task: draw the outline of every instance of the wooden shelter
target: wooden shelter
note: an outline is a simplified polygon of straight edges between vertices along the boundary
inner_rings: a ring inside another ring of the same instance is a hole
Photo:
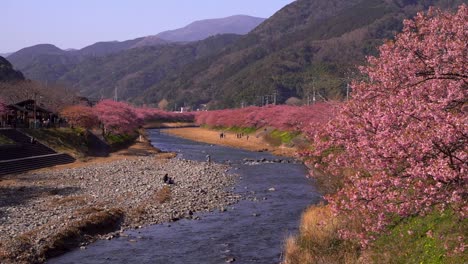
[[[1,124],[5,127],[20,127],[33,128],[48,127],[54,124],[57,119],[57,115],[41,106],[36,104],[35,100],[30,99],[13,104],[7,106],[7,112],[6,116],[1,117],[2,121]]]

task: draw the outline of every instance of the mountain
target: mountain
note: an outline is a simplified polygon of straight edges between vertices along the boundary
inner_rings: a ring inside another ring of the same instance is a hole
[[[141,95],[141,99],[148,102],[163,98],[179,105],[189,100],[196,103],[210,103],[214,107],[232,107],[244,104],[259,104],[267,96],[275,96],[280,103],[291,97],[308,98],[314,91],[321,100],[329,98],[343,98],[346,92],[346,84],[356,71],[356,65],[363,65],[366,55],[376,55],[378,46],[401,30],[403,19],[414,16],[416,12],[426,10],[432,5],[452,9],[456,8],[464,0],[314,0],[297,0],[283,8],[248,34],[222,52],[187,65],[176,75],[154,85]],[[183,93],[191,96],[182,97]]]
[[[243,15],[236,15],[228,17],[216,19],[211,19],[196,21],[184,27],[179,29],[162,32],[156,35],[159,38],[174,42],[188,42],[206,39],[207,37],[219,34],[229,34],[227,33],[242,35],[246,34],[263,22],[266,19]]]
[[[100,42],[96,43],[86,47],[78,51],[77,51],[79,55],[84,56],[103,56],[134,48],[148,46],[152,46],[166,44],[170,42],[157,37],[142,37],[136,39],[119,42],[120,41]]]
[[[241,36],[232,34],[226,34],[210,37],[201,41],[184,44],[179,44],[175,43],[171,44],[145,47],[132,49],[102,57],[93,57],[85,59],[64,75],[57,81],[72,84],[81,94],[95,98],[108,97],[112,97],[117,89],[119,98],[130,99],[139,97],[147,88],[159,83],[161,81],[171,77],[177,76],[182,68],[188,64],[220,52],[226,47],[238,40]],[[148,102],[155,103],[153,100]]]
[[[134,43],[130,48],[136,48],[148,46],[155,46],[165,44],[167,44],[171,42],[160,38],[157,36],[148,36],[146,37],[140,38],[139,37],[138,42]]]
[[[152,46],[164,45],[174,42],[189,42],[204,39],[219,34],[230,34],[228,33],[246,34],[265,19],[247,16],[238,15],[225,18],[204,20],[195,22],[183,28],[171,31],[163,32],[157,35],[144,37],[123,41],[116,41],[98,42],[78,50],[62,50],[55,46],[50,44],[42,44],[29,47],[20,50],[10,55],[9,59],[17,69],[23,71],[26,76],[31,79],[44,81],[55,82],[67,73],[72,70],[80,63],[90,57],[101,57],[137,48]]]
[[[24,80],[24,77],[22,73],[14,70],[10,62],[4,58],[5,57],[0,56],[0,82],[19,81]]]
[[[7,53],[0,53],[0,56],[6,58],[13,53],[11,52]]]
[[[11,61],[15,68],[20,70],[25,74],[28,79],[46,81],[50,81],[52,82],[56,80],[61,76],[72,69],[80,60],[80,55],[75,51],[66,51],[50,44],[40,44],[34,46],[28,47],[20,50],[10,55],[8,58]]]
[[[30,47],[24,48],[10,55],[10,60],[15,62],[15,67],[20,68],[24,68],[28,66],[29,60],[33,60],[36,56],[41,55],[63,55],[67,53],[67,52],[51,44],[39,44]]]

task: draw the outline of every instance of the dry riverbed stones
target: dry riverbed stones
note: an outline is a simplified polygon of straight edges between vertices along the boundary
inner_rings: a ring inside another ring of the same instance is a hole
[[[59,239],[73,242],[74,247],[84,246],[87,240],[98,235],[109,240],[120,232],[108,233],[116,229],[137,228],[152,224],[174,221],[184,218],[197,219],[196,212],[218,210],[239,201],[239,196],[228,191],[234,184],[235,176],[226,173],[228,167],[218,164],[175,159],[161,160],[151,156],[92,165],[79,168],[45,171],[7,177],[1,180],[10,184],[0,186],[0,262],[20,262],[43,261],[45,257],[53,255],[55,250],[62,245],[53,241]]]

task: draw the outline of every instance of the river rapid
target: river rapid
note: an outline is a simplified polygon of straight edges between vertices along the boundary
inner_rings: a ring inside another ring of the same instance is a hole
[[[315,188],[312,180],[307,178],[307,170],[305,166],[288,158],[274,156],[268,153],[263,153],[201,143],[171,136],[160,132],[164,130],[149,130],[148,134],[154,146],[164,151],[178,152],[178,158],[205,162],[208,154],[213,162],[230,164],[232,168],[229,172],[239,175],[238,182],[232,191],[240,194],[244,197],[239,203],[213,212],[196,214],[200,220],[182,220],[175,222],[155,225],[136,230],[128,230],[120,237],[109,241],[101,240],[91,244],[85,250],[77,249],[47,262],[48,263],[88,263],[92,264],[103,263],[159,263],[163,264],[178,263],[262,263],[269,264],[281,262],[284,242],[288,236],[297,233],[301,214],[306,207],[321,200],[321,196]],[[264,162],[254,162],[260,159]]]

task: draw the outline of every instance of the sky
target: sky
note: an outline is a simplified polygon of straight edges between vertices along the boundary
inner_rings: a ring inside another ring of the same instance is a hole
[[[99,41],[126,40],[156,34],[163,31],[179,28],[197,20],[213,18],[218,18],[241,14],[267,18],[286,5],[294,0],[1,0],[0,7],[3,23],[0,44],[0,53],[14,52],[22,48],[38,44],[49,43],[64,49],[74,48],[78,49]]]

